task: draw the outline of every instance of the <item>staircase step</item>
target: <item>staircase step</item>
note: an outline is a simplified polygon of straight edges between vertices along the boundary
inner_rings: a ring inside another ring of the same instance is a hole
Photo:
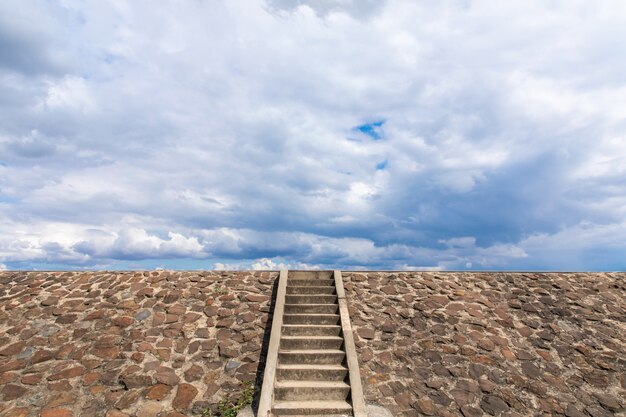
[[[282,334],[285,336],[339,336],[341,335],[341,326],[337,325],[283,325],[282,330]]]
[[[287,294],[285,300],[285,304],[337,304],[337,295],[301,295]]]
[[[341,350],[279,350],[278,355],[278,362],[279,366],[286,364],[330,364],[339,365],[343,363],[345,356],[345,352]]]
[[[323,324],[336,325],[340,324],[340,316],[337,314],[283,314],[283,323],[288,324]]]
[[[295,294],[299,294],[324,295],[335,294],[336,290],[334,286],[307,286],[291,285],[286,286],[287,294]]]
[[[335,283],[334,279],[297,279],[289,278],[287,285],[302,286],[330,286],[334,287]]]
[[[289,281],[297,279],[333,279],[333,271],[289,271]]]
[[[337,304],[285,304],[285,314],[303,314],[307,313],[328,314],[336,314],[339,312],[339,308]]]
[[[318,381],[322,380],[333,381],[342,381],[347,377],[348,369],[342,365],[318,364],[282,364],[277,367],[277,371],[276,375],[278,380],[305,380]]]
[[[273,414],[278,415],[287,415],[296,417],[299,416],[307,416],[311,417],[316,416],[325,416],[329,417],[351,415],[352,413],[352,407],[348,402],[344,401],[277,401],[273,407]]]
[[[280,343],[280,348],[287,350],[301,350],[324,349],[340,349],[343,344],[343,337],[335,336],[282,336]]]
[[[296,401],[319,400],[345,400],[349,397],[350,386],[342,381],[318,381],[278,380],[275,385],[275,399],[278,401]]]

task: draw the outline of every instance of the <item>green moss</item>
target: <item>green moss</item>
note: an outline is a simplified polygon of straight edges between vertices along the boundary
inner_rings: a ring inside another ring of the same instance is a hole
[[[242,392],[234,402],[228,394],[218,402],[217,413],[207,409],[202,415],[202,417],[235,417],[238,415],[239,411],[252,403],[254,396],[255,390],[253,381],[248,381],[241,383]]]

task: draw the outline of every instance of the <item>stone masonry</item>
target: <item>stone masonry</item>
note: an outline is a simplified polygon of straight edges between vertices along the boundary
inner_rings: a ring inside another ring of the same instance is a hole
[[[97,416],[118,417],[174,417],[197,415],[212,407],[227,395],[238,395],[241,381],[255,381],[269,309],[273,283],[278,273],[260,272],[203,273],[157,271],[153,272],[27,273],[0,272],[0,417],[40,416],[45,417]]]
[[[625,415],[626,393],[626,274],[556,273],[344,273],[345,285],[360,363],[366,400],[383,404],[396,416],[538,416],[597,417]]]
[[[626,416],[626,273],[589,274],[499,273],[434,273],[344,272],[343,275],[367,402],[385,405],[395,416],[594,416]],[[241,382],[257,380],[276,272],[185,272],[155,271],[141,272],[0,272],[0,417],[176,417],[201,415],[228,395],[235,397],[241,392]]]

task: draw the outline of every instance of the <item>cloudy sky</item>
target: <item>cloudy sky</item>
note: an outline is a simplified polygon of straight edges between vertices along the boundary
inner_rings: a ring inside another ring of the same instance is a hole
[[[626,270],[626,4],[623,0],[553,0],[547,1],[435,0],[194,0],[178,1],[0,0],[0,269],[163,269],[259,268],[436,269]]]

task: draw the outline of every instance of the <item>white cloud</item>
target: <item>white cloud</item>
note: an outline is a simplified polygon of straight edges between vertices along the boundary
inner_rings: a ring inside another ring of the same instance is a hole
[[[164,3],[157,9],[147,2],[69,2],[0,6],[0,84],[0,260],[10,268],[34,262],[81,265],[159,258],[209,260],[217,266],[343,265],[351,267],[464,268],[562,265],[546,259],[541,253],[559,252],[560,236],[580,234],[589,242],[576,249],[578,266],[597,265],[590,254],[606,248],[612,255],[604,260],[606,267],[625,267],[610,238],[619,239],[626,214],[625,92],[626,50],[616,39],[626,38],[626,7],[619,1],[549,3],[537,1],[436,3],[404,1],[294,0]],[[373,136],[356,127],[378,122]],[[578,227],[586,222],[601,234]]]

